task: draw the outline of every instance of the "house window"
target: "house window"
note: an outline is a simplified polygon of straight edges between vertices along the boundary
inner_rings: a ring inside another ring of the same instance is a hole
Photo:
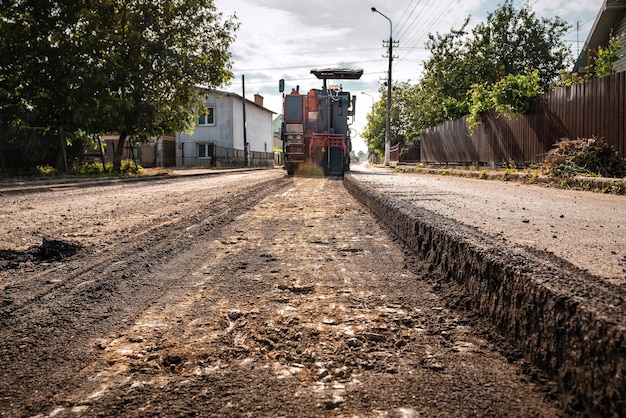
[[[207,158],[211,157],[211,144],[207,143],[201,143],[197,144],[197,152],[198,158]]]
[[[214,119],[214,108],[212,107],[207,106],[205,111],[200,111],[199,115],[198,116],[198,125],[201,126],[210,126],[215,124]]]

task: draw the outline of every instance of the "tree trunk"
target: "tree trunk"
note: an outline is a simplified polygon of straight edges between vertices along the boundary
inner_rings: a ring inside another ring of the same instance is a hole
[[[102,165],[103,169],[103,172],[106,172],[106,165],[105,158],[102,145],[101,138],[100,134],[97,134],[98,148]]]
[[[8,177],[5,164],[4,148],[3,144],[4,140],[4,132],[2,126],[2,119],[0,116],[0,168],[1,174],[0,178],[3,177]]]
[[[114,151],[113,172],[117,173],[121,172],[121,163],[124,151],[125,144],[127,136],[126,130],[122,130],[120,134],[117,145],[117,147]]]
[[[59,140],[60,138],[61,155],[62,161],[60,167],[60,168],[64,170],[64,174],[68,174],[69,172],[68,168],[67,159],[66,140],[64,131],[63,126],[58,126]]]

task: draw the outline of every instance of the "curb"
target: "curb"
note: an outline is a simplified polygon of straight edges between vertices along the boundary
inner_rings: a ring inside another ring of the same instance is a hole
[[[626,194],[626,179],[580,176],[575,176],[567,178],[558,178],[526,172],[516,171],[470,170],[442,168],[406,166],[407,165],[397,165],[390,168],[393,170],[406,173],[416,173],[442,175],[449,175],[462,177],[480,179],[518,182],[526,184],[538,184],[546,186],[561,188],[569,188],[585,190],[591,190],[605,193]]]
[[[407,247],[441,277],[443,294],[448,293],[450,304],[462,309],[468,309],[489,321],[502,336],[522,353],[527,360],[542,370],[558,384],[562,392],[575,396],[578,406],[589,416],[622,416],[626,411],[626,348],[626,304],[619,294],[568,263],[550,258],[544,254],[508,248],[505,244],[490,238],[473,229],[436,214],[383,194],[358,182],[354,175],[345,175],[344,182],[346,188],[379,219],[386,229],[402,240]]]

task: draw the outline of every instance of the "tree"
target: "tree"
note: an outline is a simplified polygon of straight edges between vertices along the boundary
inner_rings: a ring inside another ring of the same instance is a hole
[[[598,47],[592,59],[592,64],[586,69],[592,72],[595,77],[599,78],[616,73],[616,69],[615,64],[621,57],[619,53],[623,46],[622,39],[624,38],[624,34],[616,36],[611,32],[608,43],[606,47]]]
[[[173,131],[189,130],[193,125],[198,107],[202,105],[200,85],[209,88],[221,84],[232,77],[228,48],[233,40],[232,33],[237,26],[230,20],[220,25],[216,24],[220,17],[211,0],[163,0],[150,2],[115,0],[108,3],[101,3],[88,15],[84,33],[88,36],[107,24],[111,27],[103,36],[93,37],[93,65],[97,70],[91,84],[97,88],[96,97],[101,98],[98,131],[119,132],[119,137],[113,169],[118,169],[127,135],[140,140]]]
[[[472,30],[473,38],[468,42],[467,57],[472,59],[471,67],[481,76],[483,82],[494,83],[510,74],[515,75],[537,71],[543,88],[547,89],[553,81],[557,79],[561,70],[571,65],[571,52],[563,37],[570,28],[569,24],[558,16],[553,19],[536,17],[528,1],[518,10],[513,5],[513,0],[506,0],[494,13],[488,13],[487,21],[479,24]]]
[[[597,50],[589,49],[589,63],[585,68],[586,73],[578,73],[564,70],[560,72],[559,77],[550,88],[554,90],[559,88],[572,86],[586,81],[593,78],[599,78],[616,73],[617,69],[616,64],[622,56],[619,53],[623,46],[624,32],[620,35],[616,36],[611,32],[609,37],[609,41],[605,47],[599,46]]]
[[[443,35],[439,34],[429,35],[427,46],[432,56],[424,63],[424,72],[418,88],[421,92],[423,120],[422,128],[434,125],[443,121],[455,119],[469,113],[468,96],[474,85],[484,86],[489,89],[500,80],[508,76],[532,75],[535,70],[539,77],[540,86],[545,90],[559,77],[560,72],[571,64],[569,57],[570,51],[563,38],[570,26],[558,16],[553,19],[537,18],[529,4],[525,3],[519,10],[514,7],[512,0],[506,0],[498,9],[488,14],[486,22],[479,23],[469,34],[466,29],[469,19],[459,29]]]
[[[123,149],[128,137],[143,140],[156,135],[190,129],[198,109],[202,110],[202,91],[197,87],[214,88],[232,77],[229,49],[238,26],[232,17],[224,21],[211,0],[98,0],[57,2],[53,0],[10,0],[0,16],[0,85],[20,101],[11,118],[18,122],[23,119],[39,126],[63,125],[93,133],[119,133],[114,162],[114,170],[119,171]]]
[[[382,89],[380,89],[381,97],[378,101],[375,102],[370,113],[367,114],[367,122],[362,135],[368,147],[381,157],[384,157],[386,120],[386,103],[385,99],[386,89],[384,95]]]
[[[472,57],[468,57],[467,35],[466,28],[469,21],[469,17],[459,30],[453,30],[447,34],[429,34],[429,39],[426,46],[432,56],[424,64],[424,71],[418,88],[421,99],[420,103],[423,126],[425,127],[434,125],[445,119],[454,119],[465,114],[467,106],[465,104],[467,92],[473,84],[482,82],[482,75],[476,72],[472,65]]]
[[[392,92],[391,125],[391,145],[404,145],[418,141],[419,132],[415,132],[412,127],[416,125],[411,121],[415,116],[413,103],[415,102],[413,86],[408,82],[398,82],[393,85]],[[386,88],[381,88],[380,91],[381,98],[374,103],[373,110],[367,116],[367,124],[364,130],[363,135],[369,148],[378,153],[381,157],[384,156],[384,152],[386,121]]]

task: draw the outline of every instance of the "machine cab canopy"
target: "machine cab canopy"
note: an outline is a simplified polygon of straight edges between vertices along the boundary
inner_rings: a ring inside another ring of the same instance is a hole
[[[329,80],[327,79],[342,80],[359,80],[363,73],[363,69],[357,69],[335,68],[328,68],[326,69],[314,69],[310,72],[315,75],[318,79]]]

